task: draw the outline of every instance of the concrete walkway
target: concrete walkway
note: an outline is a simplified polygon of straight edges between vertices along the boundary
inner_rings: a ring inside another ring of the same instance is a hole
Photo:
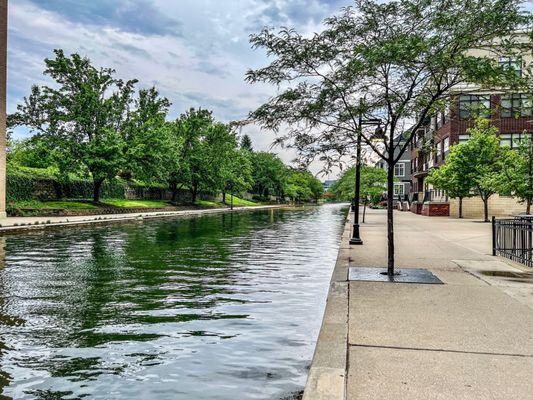
[[[533,271],[505,259],[491,256],[491,225],[474,221],[421,216],[410,213],[395,212],[396,262],[400,268],[427,268],[446,284],[440,285],[358,282],[347,282],[347,267],[382,267],[386,265],[386,217],[384,211],[371,211],[361,231],[364,246],[349,246],[350,223],[346,224],[338,260],[332,280],[324,319],[303,400],[318,399],[376,399],[385,400],[484,399],[533,400]],[[515,277],[507,277],[508,272],[513,272]]]
[[[233,211],[226,207],[220,208],[198,209],[171,211],[158,211],[152,212],[130,213],[96,215],[74,216],[48,217],[16,217],[0,218],[0,232],[24,230],[29,229],[40,229],[54,226],[75,225],[97,223],[104,223],[143,219],[158,218],[181,216],[200,215],[227,212],[235,212],[249,210],[260,210],[287,207],[286,205],[267,205],[263,206],[243,207],[234,207]]]

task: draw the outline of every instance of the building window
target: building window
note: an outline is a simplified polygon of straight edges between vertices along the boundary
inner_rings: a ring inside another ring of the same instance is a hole
[[[403,183],[395,183],[394,186],[394,195],[397,196],[403,196],[404,194],[404,187]]]
[[[403,163],[399,163],[394,166],[394,173],[396,177],[404,177],[405,175],[405,164]]]
[[[449,151],[449,147],[450,139],[449,137],[445,137],[443,141],[443,151],[445,154]]]
[[[526,139],[526,136],[520,133],[512,133],[510,134],[501,134],[499,135],[500,141],[500,146],[504,147],[517,148],[520,144],[520,142],[524,139]]]
[[[458,142],[459,144],[467,142],[469,139],[469,135],[467,134],[461,134],[463,135],[459,135],[458,140]]]
[[[500,137],[500,146],[505,147],[512,147],[512,134],[501,134]]]
[[[514,117],[533,116],[533,99],[531,95],[523,94],[514,94],[502,97],[501,102],[501,117]]]
[[[518,75],[516,76],[522,76],[522,58],[520,57],[501,57],[499,61],[499,64],[502,68],[507,69],[513,71]]]
[[[459,98],[459,115],[461,119],[470,119],[480,115],[486,115],[488,110],[490,110],[490,96],[478,95],[460,95]]]

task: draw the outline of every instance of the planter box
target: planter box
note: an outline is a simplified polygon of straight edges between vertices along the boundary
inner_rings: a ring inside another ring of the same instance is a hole
[[[426,202],[422,206],[421,214],[425,216],[443,216],[450,217],[450,207],[449,203],[431,202]]]

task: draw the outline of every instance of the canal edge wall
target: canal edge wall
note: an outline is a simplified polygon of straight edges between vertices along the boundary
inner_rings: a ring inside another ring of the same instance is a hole
[[[16,233],[21,231],[38,230],[55,227],[109,223],[116,223],[132,221],[141,221],[146,219],[150,219],[185,216],[197,216],[224,213],[272,209],[291,208],[287,205],[266,205],[262,206],[234,207],[233,211],[229,208],[220,208],[189,210],[149,212],[139,213],[94,215],[61,217],[12,217],[1,219],[0,231],[0,235],[4,233]]]
[[[350,217],[353,213],[348,213],[341,238],[338,255],[331,279],[323,318],[304,392],[303,400],[344,400],[346,396],[346,386],[348,351],[348,306],[349,302],[348,279],[348,272],[350,252],[349,239],[351,231]]]

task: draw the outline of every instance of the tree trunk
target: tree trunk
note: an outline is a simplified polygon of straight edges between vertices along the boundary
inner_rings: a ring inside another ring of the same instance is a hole
[[[394,167],[391,162],[388,166],[387,177],[387,228],[388,250],[388,255],[387,272],[389,276],[394,276],[394,237],[393,214],[394,210],[393,207],[394,185]]]
[[[459,197],[459,218],[462,219],[463,217],[463,197]]]
[[[366,198],[365,198],[363,210],[362,221],[362,223],[365,223],[366,208],[367,204]]]
[[[53,183],[55,194],[57,200],[61,200],[63,197],[62,183],[56,180],[54,180]]]
[[[483,202],[484,206],[484,222],[489,222],[488,211],[488,197],[486,198],[482,197]]]
[[[171,203],[173,203],[175,204],[177,200],[177,195],[178,191],[177,190],[177,186],[176,182],[171,182],[169,186],[171,191]]]
[[[197,184],[193,184],[191,189],[192,203],[196,203],[197,198],[197,194],[198,190]]]
[[[93,202],[95,203],[99,203],[101,192],[102,185],[104,181],[103,179],[99,179],[97,180],[93,180]]]
[[[222,193],[222,203],[225,204],[226,204],[226,193],[224,190]]]

